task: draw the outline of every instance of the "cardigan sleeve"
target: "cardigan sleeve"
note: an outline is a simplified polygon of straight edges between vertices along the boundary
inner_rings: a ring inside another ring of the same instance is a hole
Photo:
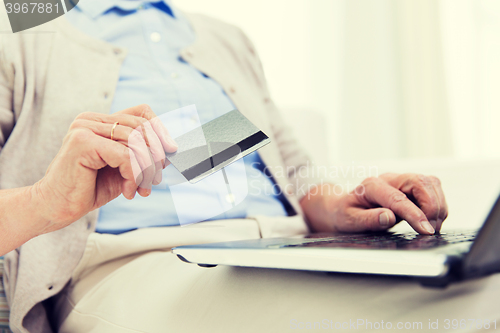
[[[5,41],[0,39],[0,153],[14,127],[15,119],[13,109],[13,70],[11,64],[10,66],[5,56],[5,50],[6,48]]]

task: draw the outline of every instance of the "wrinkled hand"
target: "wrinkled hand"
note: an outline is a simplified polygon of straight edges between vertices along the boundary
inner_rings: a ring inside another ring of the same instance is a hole
[[[43,214],[51,222],[45,232],[59,229],[75,221],[89,212],[102,206],[122,194],[128,199],[132,199],[137,191],[142,197],[151,194],[151,187],[160,183],[162,179],[162,169],[168,165],[164,152],[176,152],[177,146],[159,119],[147,105],[140,105],[110,115],[95,113],[81,113],[72,124],[57,155],[50,165],[44,177],[34,185],[34,191],[43,203]],[[114,140],[111,140],[111,132],[115,122],[119,123],[113,131]]]
[[[378,231],[389,229],[402,219],[407,221],[416,232],[423,234],[432,234],[439,231],[448,214],[447,205],[439,179],[435,177],[415,174],[384,174],[379,177],[372,177],[365,180],[351,193],[339,196],[335,195],[335,191],[328,191],[328,186],[334,186],[330,184],[324,184],[322,189],[316,194],[307,199],[307,195],[301,200],[301,204],[310,223],[310,227],[315,231],[353,232]]]

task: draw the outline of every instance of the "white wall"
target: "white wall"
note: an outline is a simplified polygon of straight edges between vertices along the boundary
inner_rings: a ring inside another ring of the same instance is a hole
[[[500,157],[500,0],[442,0],[441,4],[443,39],[446,63],[445,67],[448,80],[448,96],[451,110],[454,145],[456,157]]]

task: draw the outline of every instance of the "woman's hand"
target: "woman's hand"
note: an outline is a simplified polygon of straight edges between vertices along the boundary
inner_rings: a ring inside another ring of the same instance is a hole
[[[64,227],[77,220],[89,212],[102,206],[122,194],[128,199],[132,199],[136,192],[145,197],[151,193],[151,187],[160,183],[162,179],[162,170],[169,164],[165,157],[165,152],[171,153],[177,151],[177,146],[166,129],[148,105],[140,105],[109,115],[94,113],[81,113],[71,125],[60,150],[50,165],[44,177],[34,185],[32,190],[41,202],[42,215],[50,222],[43,232],[50,232]]]
[[[436,177],[413,174],[384,174],[379,177],[368,178],[351,193],[342,195],[336,195],[332,184],[323,184],[319,191],[315,190],[315,194],[307,195],[301,200],[301,205],[309,221],[311,229],[315,231],[353,232],[378,231],[389,229],[400,219],[406,220],[414,230],[422,234],[432,234],[439,231],[448,214],[447,204],[439,181]]]

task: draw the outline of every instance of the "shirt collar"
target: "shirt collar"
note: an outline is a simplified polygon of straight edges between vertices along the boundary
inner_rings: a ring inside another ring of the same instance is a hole
[[[141,4],[146,3],[156,3],[163,2],[167,7],[171,11],[167,14],[173,15],[171,0],[151,0],[147,1],[131,0],[80,0],[76,6],[83,12],[88,15],[93,19],[94,19],[101,15],[107,11],[115,7],[119,8],[125,11],[132,11],[137,9]],[[72,0],[73,3],[77,1]]]

